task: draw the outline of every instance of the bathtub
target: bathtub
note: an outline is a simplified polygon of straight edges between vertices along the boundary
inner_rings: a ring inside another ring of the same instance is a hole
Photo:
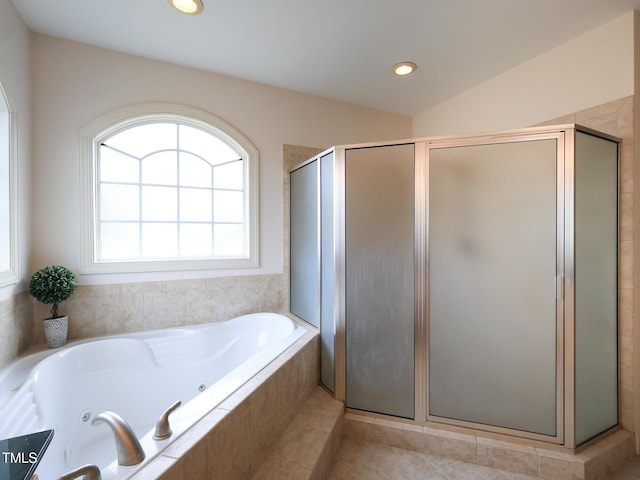
[[[37,470],[40,480],[54,479],[84,464],[95,464],[100,468],[104,480],[129,478],[160,453],[182,434],[305,334],[307,330],[283,315],[258,312],[223,322],[129,334],[75,342],[61,349],[42,351],[20,358],[0,372],[0,440],[52,428],[55,435]],[[146,458],[140,465],[122,466],[117,464],[115,442],[111,429],[104,423],[92,427],[92,419],[101,411],[111,410],[125,419],[133,429],[145,452]],[[183,404],[169,416],[173,436],[161,442],[153,439],[156,423],[161,414],[179,399]]]

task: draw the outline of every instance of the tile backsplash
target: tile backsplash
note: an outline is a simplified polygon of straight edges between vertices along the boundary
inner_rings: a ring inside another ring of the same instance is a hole
[[[287,290],[287,279],[284,274],[245,276],[119,284],[85,286],[79,285],[71,298],[60,305],[60,313],[69,316],[69,340],[182,326],[229,319],[243,314],[264,311],[285,313],[288,305]],[[49,306],[34,302],[33,316],[36,320],[33,331],[33,344],[44,342],[42,324],[38,320],[49,316]]]
[[[32,344],[32,339],[34,319],[33,308],[33,300],[27,292],[23,292],[0,302],[0,369],[8,364]]]
[[[282,274],[242,276],[200,279],[102,285],[79,285],[71,298],[59,305],[60,314],[69,316],[69,340],[181,326],[229,319],[243,314],[264,311],[283,313],[288,312],[288,275]],[[44,343],[42,320],[50,316],[50,306],[37,302],[26,291],[0,302],[0,368],[4,367],[31,346]]]

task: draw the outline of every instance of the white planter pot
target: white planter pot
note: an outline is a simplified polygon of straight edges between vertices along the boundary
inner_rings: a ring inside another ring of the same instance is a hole
[[[62,346],[66,343],[68,328],[68,315],[63,317],[53,318],[44,320],[44,331],[46,342],[50,348],[57,348]]]

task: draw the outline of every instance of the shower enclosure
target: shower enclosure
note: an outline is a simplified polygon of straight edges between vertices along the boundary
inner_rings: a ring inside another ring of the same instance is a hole
[[[351,409],[404,418],[419,424],[443,423],[548,442],[574,448],[618,426],[617,270],[618,248],[618,139],[573,124],[494,133],[334,147],[291,170],[291,311],[319,328],[321,340],[321,382]]]

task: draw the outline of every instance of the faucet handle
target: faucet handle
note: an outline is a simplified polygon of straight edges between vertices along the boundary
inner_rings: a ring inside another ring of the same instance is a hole
[[[153,438],[156,440],[164,440],[170,437],[172,433],[169,422],[169,415],[181,405],[181,401],[177,401],[169,407],[160,417],[156,425],[155,433]]]

